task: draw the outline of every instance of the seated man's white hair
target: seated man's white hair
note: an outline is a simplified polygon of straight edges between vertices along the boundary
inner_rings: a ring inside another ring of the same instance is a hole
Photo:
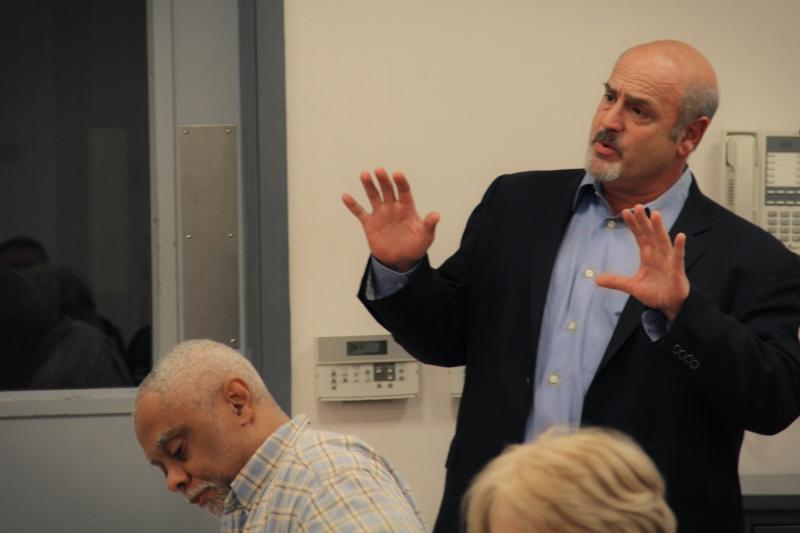
[[[144,394],[155,393],[163,402],[178,405],[180,404],[209,409],[214,396],[230,378],[239,378],[248,386],[255,402],[274,402],[258,372],[248,360],[238,352],[223,344],[210,340],[189,340],[179,344],[158,362],[139,387],[136,404]]]
[[[486,533],[490,531],[492,513],[503,513],[507,523],[513,523],[520,532],[605,533],[673,533],[676,529],[675,517],[664,499],[665,485],[653,462],[632,439],[616,431],[590,428],[571,432],[557,430],[548,432],[532,443],[510,447],[500,456],[491,461],[475,480],[467,494],[464,504],[468,533]]]

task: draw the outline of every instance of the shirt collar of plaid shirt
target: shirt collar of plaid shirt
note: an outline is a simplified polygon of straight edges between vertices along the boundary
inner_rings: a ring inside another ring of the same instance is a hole
[[[306,415],[298,415],[278,428],[273,434],[269,436],[248,461],[231,484],[231,491],[226,500],[223,513],[226,514],[242,508],[248,511],[258,505],[261,489],[271,483],[275,470],[286,450],[292,446],[300,434],[310,423]]]

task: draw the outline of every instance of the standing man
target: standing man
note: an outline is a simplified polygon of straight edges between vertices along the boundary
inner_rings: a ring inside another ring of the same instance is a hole
[[[469,220],[459,248],[438,270],[430,267],[426,254],[440,215],[417,216],[407,180],[400,172],[375,171],[380,193],[366,171],[360,177],[373,210],[367,213],[349,194],[342,200],[363,225],[372,255],[358,295],[374,317],[422,362],[445,366],[466,365],[466,377],[455,433],[446,461],[446,488],[434,531],[458,531],[460,501],[472,477],[508,444],[533,439],[554,424],[609,426],[635,437],[665,476],[668,498],[682,532],[741,531],[741,498],[737,467],[744,429],[771,435],[789,426],[800,413],[800,259],[767,233],[727,211],[702,195],[686,162],[705,134],[718,102],[717,79],[705,56],[683,42],[659,41],[633,47],[620,56],[607,82],[591,126],[585,170],[527,172],[495,179]]]
[[[161,360],[140,386],[134,413],[135,434],[149,461],[164,472],[168,489],[183,494],[187,500],[221,517],[221,532],[269,533],[319,531],[354,532],[423,532],[425,528],[413,496],[405,483],[383,457],[359,438],[313,430],[303,414],[290,420],[274,401],[254,367],[241,355],[225,345],[205,340],[183,342]]]

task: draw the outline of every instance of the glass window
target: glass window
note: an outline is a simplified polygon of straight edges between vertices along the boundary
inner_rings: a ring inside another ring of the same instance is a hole
[[[151,366],[151,274],[146,9],[145,0],[73,0],[5,0],[0,25],[0,56],[4,71],[0,79],[0,327],[0,390],[126,387],[138,384]]]

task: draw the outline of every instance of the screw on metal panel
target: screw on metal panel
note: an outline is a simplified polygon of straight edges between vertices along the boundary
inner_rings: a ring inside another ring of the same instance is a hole
[[[226,128],[226,130],[225,130],[227,134],[230,134],[232,130],[230,128]]]
[[[192,237],[192,235],[190,234],[188,234],[184,237],[187,239],[191,239]]]
[[[188,129],[184,129],[183,132],[186,136],[187,135],[189,134],[189,130]]]
[[[234,237],[234,233],[228,233],[228,238],[232,238]]]
[[[229,338],[229,343],[231,344],[235,344],[237,343],[237,339],[235,338],[231,338],[230,340]]]

